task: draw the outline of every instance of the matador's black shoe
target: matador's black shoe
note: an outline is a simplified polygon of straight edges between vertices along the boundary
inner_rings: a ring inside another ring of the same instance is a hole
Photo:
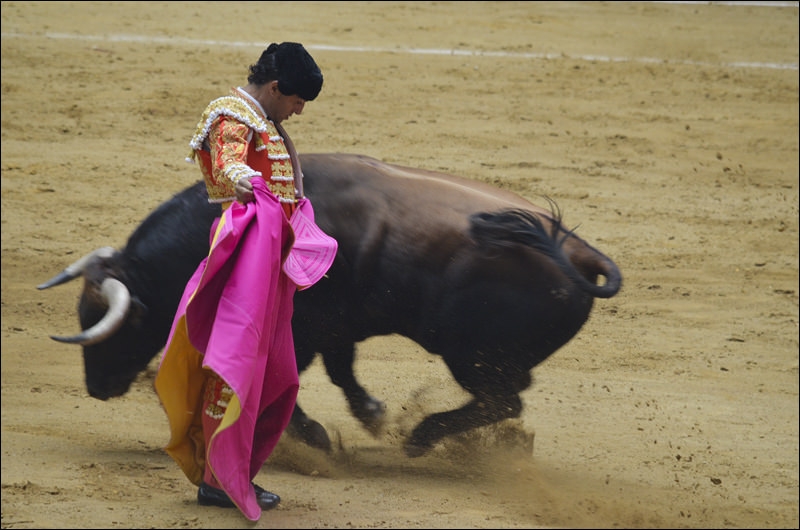
[[[255,489],[257,502],[262,509],[263,510],[269,510],[277,506],[280,502],[280,498],[278,495],[268,491],[253,483]]]
[[[204,482],[199,486],[197,497],[199,505],[206,506],[215,506],[225,508],[231,508],[236,506],[224,491],[210,486]],[[253,483],[255,489],[257,502],[262,510],[269,510],[277,506],[280,502],[280,497],[276,494],[270,492]]]

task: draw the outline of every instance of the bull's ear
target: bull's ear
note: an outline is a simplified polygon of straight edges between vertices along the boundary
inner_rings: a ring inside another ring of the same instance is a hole
[[[136,328],[140,328],[148,312],[147,306],[137,297],[132,297],[128,315],[128,320],[131,325]]]

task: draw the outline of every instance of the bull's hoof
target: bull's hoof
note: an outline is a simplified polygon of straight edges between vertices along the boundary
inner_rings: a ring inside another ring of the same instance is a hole
[[[373,436],[378,436],[383,430],[386,418],[386,405],[382,401],[378,400],[371,396],[367,396],[364,400],[351,407],[352,413]]]
[[[404,446],[404,451],[407,456],[412,457],[419,457],[429,452],[437,442],[448,434],[442,429],[446,425],[441,421],[442,414],[435,414],[427,417],[415,427],[406,440]]]
[[[406,442],[404,446],[404,452],[408,457],[413,458],[419,457],[424,455],[431,450],[431,446],[417,445],[410,442]]]
[[[431,450],[434,444],[432,438],[423,427],[424,422],[422,424],[416,427],[412,433],[407,439],[404,445],[404,451],[407,456],[413,458],[421,456],[425,454]]]
[[[327,432],[323,426],[314,420],[308,419],[300,423],[290,422],[287,430],[288,434],[294,438],[298,439],[310,447],[322,450],[328,453],[332,452],[332,444]]]

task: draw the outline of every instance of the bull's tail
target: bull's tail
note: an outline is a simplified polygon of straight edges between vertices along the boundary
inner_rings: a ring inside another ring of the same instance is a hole
[[[495,212],[486,212],[474,214],[470,217],[471,227],[471,235],[478,243],[493,246],[506,247],[521,244],[535,248],[555,261],[566,275],[585,291],[595,297],[602,298],[611,298],[621,290],[622,278],[620,270],[613,261],[596,249],[583,242],[592,253],[594,259],[589,263],[582,264],[582,268],[604,278],[602,286],[589,280],[579,271],[562,250],[563,243],[570,237],[576,237],[573,230],[566,230],[561,223],[561,212],[552,200],[550,202],[552,210],[551,227],[549,232],[535,213],[521,209],[508,209]]]

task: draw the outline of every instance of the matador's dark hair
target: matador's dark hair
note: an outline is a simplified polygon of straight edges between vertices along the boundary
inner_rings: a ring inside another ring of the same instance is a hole
[[[283,95],[298,95],[305,100],[310,101],[315,99],[320,92],[323,82],[323,77],[320,69],[314,60],[301,44],[292,42],[284,42],[279,44],[275,43],[270,44],[262,54],[257,63],[250,66],[249,71],[248,82],[254,84],[261,85],[274,80],[278,80],[278,88]]]

